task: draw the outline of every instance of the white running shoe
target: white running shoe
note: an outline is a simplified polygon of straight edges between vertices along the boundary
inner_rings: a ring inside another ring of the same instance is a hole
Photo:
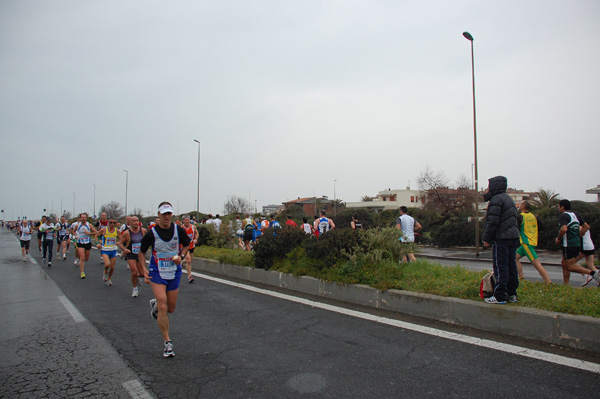
[[[585,275],[582,275],[584,281],[582,282],[580,286],[583,287],[587,286],[590,282],[594,280],[594,279],[591,275],[587,274],[583,274]]]
[[[108,286],[112,286],[113,284],[111,279],[109,279],[106,281],[106,285]]]
[[[133,291],[132,292],[131,297],[138,297],[139,292],[138,291],[138,287],[133,287]]]
[[[164,352],[163,356],[166,358],[175,356],[175,354],[173,350],[173,346],[172,341],[167,341],[164,345]]]

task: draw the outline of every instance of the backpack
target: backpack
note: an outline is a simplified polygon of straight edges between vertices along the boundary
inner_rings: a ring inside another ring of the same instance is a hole
[[[493,272],[489,272],[482,278],[480,286],[480,296],[482,299],[491,297],[494,293],[494,288],[496,285],[496,280]]]

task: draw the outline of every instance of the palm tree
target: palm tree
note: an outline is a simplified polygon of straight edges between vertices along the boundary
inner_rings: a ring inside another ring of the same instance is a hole
[[[373,197],[366,195],[361,198],[362,203],[363,202],[369,202],[373,201]]]
[[[540,188],[537,194],[537,198],[530,201],[532,205],[538,208],[553,208],[558,204],[559,200],[559,193],[556,193],[552,190],[547,190]]]

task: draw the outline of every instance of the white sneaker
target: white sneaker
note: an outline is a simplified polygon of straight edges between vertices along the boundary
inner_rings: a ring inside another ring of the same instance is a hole
[[[583,287],[587,286],[590,282],[594,280],[594,279],[591,275],[587,274],[583,274],[585,275],[582,275],[584,281],[582,282],[580,286]]]
[[[107,272],[104,272],[103,275],[103,281],[106,281],[104,282],[108,281],[108,278],[109,276]]]
[[[139,292],[138,291],[138,287],[133,287],[133,291],[132,292],[131,297],[138,297]]]
[[[111,279],[109,279],[106,281],[106,285],[108,286],[112,286],[113,284]]]

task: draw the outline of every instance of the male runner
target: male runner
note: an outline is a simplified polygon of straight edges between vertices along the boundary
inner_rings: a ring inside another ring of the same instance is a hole
[[[530,211],[530,205],[528,201],[522,201],[518,209],[522,212],[518,216],[518,220],[521,246],[517,249],[516,256],[516,261],[519,277],[520,279],[524,279],[523,267],[520,260],[523,256],[527,256],[534,267],[547,284],[551,284],[551,280],[548,274],[542,265],[535,250],[538,239],[538,227],[536,218]]]
[[[84,271],[85,264],[89,259],[91,248],[91,235],[96,235],[98,232],[93,225],[87,222],[87,213],[81,213],[79,221],[75,229],[77,237],[77,252],[79,260],[80,276],[82,280],[86,278]]]
[[[186,268],[187,273],[188,277],[188,283],[194,282],[194,279],[192,275],[192,259],[196,241],[198,238],[199,234],[195,226],[190,223],[190,218],[187,214],[183,218],[183,227],[187,235],[190,239],[189,251],[183,262]]]
[[[20,237],[20,244],[24,262],[26,261],[26,257],[29,253],[29,249],[31,240],[31,234],[32,230],[27,222],[23,221],[19,227],[18,233]]]
[[[47,267],[52,267],[53,243],[54,243],[55,227],[53,223],[51,217],[47,217],[45,222],[40,226],[39,231],[42,234],[43,244],[42,262],[45,264],[48,258],[48,261]]]
[[[37,229],[38,246],[39,252],[42,253],[42,239],[43,234],[40,230],[41,225],[45,223],[46,221],[46,216],[42,216],[42,220],[40,221],[36,221],[33,226],[36,231]]]
[[[139,218],[136,216],[131,216],[131,227],[123,232],[120,240],[118,244],[125,256],[131,275],[131,280],[133,288],[131,297],[138,297],[139,293],[138,288],[138,278],[144,275],[145,266],[140,263],[138,256],[143,236],[146,234],[146,230],[140,226]]]
[[[62,248],[62,256],[63,260],[66,260],[66,255],[67,245],[69,242],[69,225],[65,217],[66,216],[61,216],[60,222],[54,225],[57,232],[57,258],[60,259],[60,253]]]
[[[188,254],[190,241],[184,229],[171,222],[173,211],[172,205],[168,202],[162,202],[158,208],[159,223],[144,235],[139,254],[139,262],[144,265],[145,281],[151,285],[155,299],[150,300],[151,310],[151,315],[156,319],[164,341],[164,357],[174,357],[173,344],[169,336],[169,321],[167,313],[173,313],[176,305],[181,274],[182,274],[181,265],[182,259]],[[151,246],[153,249],[149,267],[145,266],[145,254]]]
[[[112,278],[116,261],[117,251],[117,242],[120,241],[120,234],[116,227],[116,220],[111,218],[108,222],[108,227],[103,227],[98,231],[97,235],[101,237],[101,256],[104,263],[104,270],[103,279],[107,286],[112,286]]]

